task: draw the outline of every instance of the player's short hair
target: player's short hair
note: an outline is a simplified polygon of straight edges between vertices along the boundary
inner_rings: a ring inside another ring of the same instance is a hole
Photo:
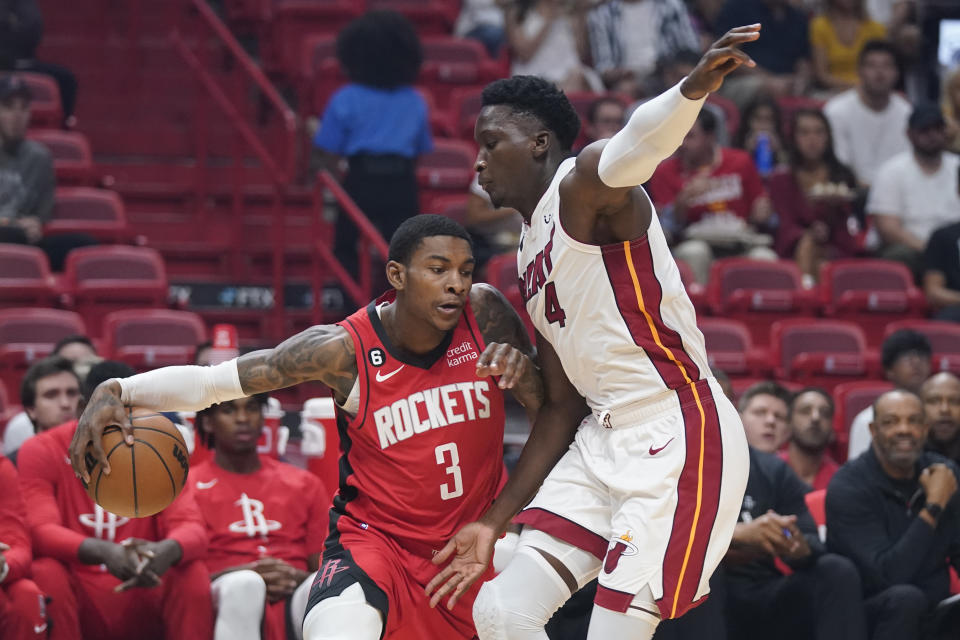
[[[135,371],[130,365],[118,361],[104,360],[93,365],[90,369],[82,384],[82,394],[85,399],[89,400],[98,385],[107,380],[114,378],[126,378],[134,375]]]
[[[489,84],[483,89],[481,98],[482,106],[507,105],[517,112],[535,117],[548,129],[555,133],[563,151],[570,150],[580,131],[580,119],[566,95],[551,82],[535,76],[520,76],[497,80]]]
[[[212,433],[203,428],[204,421],[225,403],[218,403],[210,406],[196,413],[194,422],[196,437],[209,449],[215,449],[215,439]],[[267,405],[270,393],[264,392],[250,396],[256,399],[262,410]]]
[[[701,109],[696,119],[704,133],[711,135],[715,135],[718,127],[718,123],[716,115],[708,109]]]
[[[20,392],[20,401],[22,406],[29,409],[35,408],[37,383],[40,379],[67,371],[76,378],[79,387],[81,382],[73,368],[73,363],[62,356],[54,355],[34,362],[27,371],[21,383]]]
[[[874,39],[866,42],[858,55],[857,61],[858,67],[863,65],[868,55],[879,52],[888,54],[892,59],[897,68],[900,69],[900,57],[896,46],[888,40],[880,39]]]
[[[79,334],[73,334],[60,339],[55,345],[52,353],[56,355],[65,347],[71,344],[83,344],[91,348],[94,353],[98,352],[95,346],[89,337]]]
[[[421,214],[407,219],[398,227],[391,238],[388,253],[388,260],[397,262],[404,265],[408,265],[414,254],[420,246],[424,238],[436,236],[450,236],[464,239],[469,243],[472,252],[474,244],[469,232],[458,222],[445,216],[430,214]]]
[[[801,396],[807,393],[816,393],[822,396],[827,402],[832,413],[835,409],[835,405],[833,399],[829,393],[822,388],[814,386],[809,386],[801,389],[797,392],[793,393],[788,404],[788,419],[793,413],[796,401]]]
[[[746,410],[754,398],[761,395],[769,395],[781,400],[789,408],[791,401],[791,394],[785,387],[774,381],[763,381],[755,384],[746,389],[739,399],[738,409],[741,413]]]
[[[353,82],[378,88],[389,89],[414,83],[418,75],[423,59],[422,47],[414,27],[408,19],[395,11],[377,10],[368,12],[349,23],[339,34],[336,45],[338,59],[346,74]]]
[[[883,341],[881,349],[881,360],[884,370],[891,368],[900,357],[912,351],[918,352],[924,357],[928,359],[932,358],[932,347],[927,337],[921,333],[910,329],[901,329],[893,333]]]

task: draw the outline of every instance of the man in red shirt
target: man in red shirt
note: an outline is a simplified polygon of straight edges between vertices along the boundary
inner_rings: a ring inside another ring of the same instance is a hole
[[[299,639],[309,590],[326,539],[329,504],[325,499],[328,494],[319,479],[311,473],[257,453],[257,445],[264,423],[263,410],[267,401],[266,393],[221,403],[197,413],[197,436],[214,452],[212,458],[191,469],[190,482],[196,490],[196,499],[204,518],[210,540],[206,563],[211,575],[214,606],[217,612],[213,640],[261,640],[261,622],[265,625],[264,640],[285,640],[288,625]]]
[[[16,470],[9,460],[0,455],[0,537],[0,638],[12,640],[24,640],[48,637],[48,624],[46,615],[45,596],[38,587],[29,577],[31,558],[31,542],[26,523],[26,509],[19,490]]]
[[[789,443],[779,455],[804,482],[815,490],[826,489],[833,475],[839,467],[825,451],[834,440],[833,422],[834,406],[832,398],[821,388],[809,387],[795,393],[789,405],[788,418]]]
[[[36,558],[32,567],[35,581],[53,600],[50,613],[55,629],[66,638],[94,638],[101,640],[135,638],[209,638],[212,634],[212,611],[207,569],[201,560],[206,552],[208,540],[203,522],[189,485],[172,505],[156,516],[130,519],[107,512],[89,498],[71,468],[67,450],[78,422],[74,420],[32,437],[20,449],[18,460],[21,490],[29,507],[28,520]],[[84,387],[90,389],[126,366],[107,361],[92,367]],[[74,629],[62,628],[74,619]]]
[[[657,168],[648,185],[651,198],[664,219],[671,221],[675,231],[684,241],[674,248],[674,256],[687,262],[700,282],[705,284],[715,252],[722,251],[727,255],[745,253],[751,257],[776,259],[774,252],[767,247],[741,244],[732,240],[762,229],[769,222],[772,212],[770,200],[752,159],[745,151],[719,146],[716,139],[717,118],[708,110],[702,110],[676,153]],[[700,233],[688,229],[693,224]]]

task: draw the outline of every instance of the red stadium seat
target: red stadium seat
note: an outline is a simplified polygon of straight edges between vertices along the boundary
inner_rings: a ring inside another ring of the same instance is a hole
[[[50,129],[38,129],[28,131],[27,138],[43,145],[51,152],[58,185],[64,186],[71,185],[93,186],[95,182],[95,173],[92,153],[90,145],[86,136],[79,132]]]
[[[42,74],[29,72],[16,72],[16,76],[20,78],[29,87],[31,94],[31,126],[42,128],[48,127],[53,128],[62,128],[64,118],[59,88],[55,80],[50,76]]]
[[[473,141],[476,118],[481,110],[482,94],[482,87],[469,87],[455,90],[451,93],[449,111],[453,126],[457,136],[465,140]]]
[[[499,76],[500,68],[488,55],[482,44],[476,40],[447,36],[430,36],[422,38],[424,60],[418,84],[427,87],[433,94],[440,108],[448,108],[453,90],[460,88],[471,87],[481,87]]]
[[[840,383],[865,378],[870,372],[870,362],[867,351],[865,337],[861,329],[853,323],[840,321],[807,319],[780,320],[773,324],[771,332],[771,353],[776,377],[795,381],[805,385],[821,386],[828,390]]]
[[[485,278],[487,282],[503,293],[515,309],[524,323],[532,340],[535,341],[535,331],[520,293],[516,253],[511,252],[498,255],[489,259],[485,267]]]
[[[107,190],[84,187],[64,187],[56,190],[56,202],[51,220],[44,227],[46,233],[51,234],[73,232],[88,233],[102,242],[122,242],[130,237],[130,233],[122,200],[116,192]]]
[[[851,259],[833,261],[824,264],[821,270],[820,289],[824,315],[855,322],[863,329],[871,346],[879,346],[887,325],[892,321],[912,317],[920,318],[924,316],[926,303],[922,292],[914,286],[912,273],[902,263],[884,260]]]
[[[804,109],[809,109],[821,111],[826,101],[804,96],[782,96],[776,99],[780,111],[781,121],[781,128],[785,137],[789,139],[792,133],[792,127],[794,114],[798,111]]]
[[[712,93],[708,95],[706,102],[719,108],[723,111],[724,117],[726,121],[726,128],[729,136],[732,140],[740,124],[740,113],[736,103],[716,93]]]
[[[681,280],[697,312],[698,318],[706,315],[709,311],[708,307],[705,287],[697,282],[690,266],[684,260],[675,260],[680,274]]]
[[[86,331],[84,322],[77,313],[62,310],[41,308],[14,308],[0,310],[0,377],[10,389],[18,389],[22,375],[33,361],[50,355],[57,341],[67,336],[77,334],[84,335]]]
[[[264,65],[268,70],[284,73],[288,73],[301,67],[300,57],[304,39],[315,34],[335,34],[365,10],[364,3],[347,0],[274,0],[271,12],[271,17],[265,28],[262,39]]]
[[[169,365],[190,364],[197,344],[205,341],[207,333],[203,322],[199,316],[191,312],[162,309],[138,309],[112,312],[104,318],[103,331],[105,350],[111,358],[125,362],[138,370],[142,370]]]
[[[445,216],[455,220],[463,226],[467,226],[467,195],[452,195],[439,197],[434,199],[431,204],[432,210],[427,212]]]
[[[15,244],[0,243],[0,308],[30,305],[51,305],[55,303],[57,296],[55,281],[50,271],[49,262],[45,253],[40,249],[35,247]]]
[[[841,463],[846,460],[849,446],[850,428],[854,418],[863,410],[872,404],[879,395],[894,388],[889,382],[878,380],[866,380],[844,383],[836,386],[833,391],[833,398],[835,406],[834,419],[834,430],[836,436],[833,447],[834,459]]]
[[[74,306],[85,318],[93,333],[98,336],[102,317],[109,312],[134,307],[163,307],[167,303],[168,285],[163,261],[159,253],[152,249],[141,247],[115,246],[96,246],[76,249],[68,254],[65,270],[65,274]]]
[[[417,178],[421,191],[421,209],[425,211],[433,211],[432,203],[437,196],[452,195],[463,195],[467,193],[475,172],[474,165],[477,152],[472,144],[460,140],[436,139],[434,143],[434,151],[419,158],[416,171]]]
[[[769,377],[759,378],[750,377],[748,378],[741,378],[731,377],[731,386],[733,390],[735,398],[739,400],[745,391],[750,387],[758,383],[769,381]],[[776,383],[782,386],[791,392],[796,392],[803,388],[803,385],[787,380],[775,380]]]
[[[754,348],[749,332],[743,323],[732,319],[712,318],[700,318],[698,325],[704,336],[708,358],[711,368],[719,369],[731,376],[763,376],[771,370],[768,353]]]
[[[795,262],[786,260],[772,261],[762,261],[743,258],[724,258],[713,262],[707,287],[707,298],[713,315],[742,321],[747,326],[755,345],[763,347],[768,345],[770,324],[774,321],[812,315],[816,300],[815,295],[802,287],[800,271]]]
[[[368,0],[368,10],[391,10],[405,15],[414,25],[420,36],[439,35],[445,35],[451,32],[458,13],[458,6],[453,3],[440,0]]]
[[[619,101],[623,104],[624,108],[628,107],[631,101],[628,96],[624,96],[618,93],[592,92],[570,92],[566,94],[581,121],[581,126],[579,134],[574,144],[574,148],[580,148],[589,142],[586,136],[586,128],[582,125],[588,121],[590,107],[596,101],[602,98],[611,98]]]
[[[931,343],[932,353],[932,371],[949,371],[960,376],[960,325],[951,322],[928,320],[904,320],[888,324],[885,337],[900,329],[911,329],[925,335]]]

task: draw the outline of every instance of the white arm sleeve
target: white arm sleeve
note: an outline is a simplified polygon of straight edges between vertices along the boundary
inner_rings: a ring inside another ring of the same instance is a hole
[[[237,358],[214,366],[171,366],[117,380],[121,387],[121,401],[125,404],[160,411],[199,411],[211,405],[245,397],[240,384]]]
[[[659,163],[670,156],[679,146],[694,123],[705,99],[691,100],[683,96],[678,84],[662,94],[639,106],[633,113],[625,126],[608,141],[600,156],[598,174],[605,185],[615,188],[631,187],[642,184],[650,178]]]

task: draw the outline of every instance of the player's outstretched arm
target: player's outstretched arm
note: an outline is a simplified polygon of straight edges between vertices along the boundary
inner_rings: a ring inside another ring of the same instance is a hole
[[[470,297],[475,316],[486,346],[477,363],[477,373],[479,377],[500,376],[499,388],[511,390],[517,401],[526,408],[531,418],[543,403],[544,393],[543,381],[536,363],[536,354],[526,329],[514,308],[500,291],[488,284],[478,283],[471,288]]]
[[[492,558],[494,543],[506,529],[512,519],[532,498],[549,472],[566,451],[573,439],[581,420],[589,411],[585,402],[567,378],[558,356],[549,342],[537,334],[537,344],[545,387],[545,398],[516,467],[496,500],[479,521],[465,525],[455,536],[433,559],[434,564],[441,565],[453,557],[449,564],[434,577],[426,588],[427,595],[431,597],[431,606],[436,606],[446,595],[450,594],[447,606],[451,609],[460,597],[483,573]]]
[[[272,349],[257,351],[215,366],[182,366],[166,367],[120,380],[114,379],[101,383],[89,399],[70,446],[71,464],[78,475],[89,483],[89,476],[84,458],[89,448],[94,459],[102,464],[105,473],[110,474],[110,467],[101,445],[102,431],[109,425],[120,425],[127,444],[133,444],[132,429],[127,418],[126,406],[134,406],[160,411],[199,411],[211,405],[312,380],[319,381],[332,388],[339,399],[346,399],[357,375],[353,341],[343,328],[333,325],[311,327]]]

